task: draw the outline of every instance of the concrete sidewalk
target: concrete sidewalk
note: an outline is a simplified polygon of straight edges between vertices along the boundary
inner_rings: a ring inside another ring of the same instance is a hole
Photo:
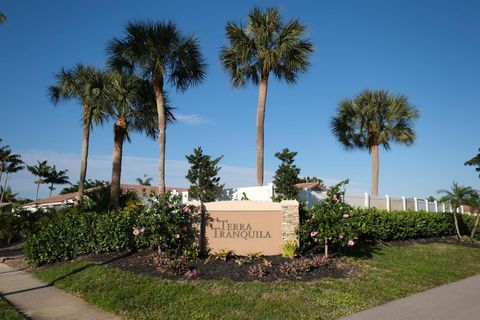
[[[40,281],[28,272],[16,270],[0,262],[0,292],[1,296],[10,302],[15,308],[28,317],[34,320],[50,320],[54,319],[71,320],[81,319],[98,320],[102,320],[107,319],[111,320],[119,318],[99,310],[76,297],[63,291],[50,286]]]
[[[480,315],[480,274],[463,280],[442,286],[397,300],[388,303],[353,315],[342,318],[340,320],[408,320],[412,319],[433,320],[466,320],[479,319]]]

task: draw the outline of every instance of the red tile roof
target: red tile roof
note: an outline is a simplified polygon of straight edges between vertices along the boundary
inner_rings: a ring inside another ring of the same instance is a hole
[[[325,187],[319,182],[317,181],[312,182],[300,183],[299,183],[295,185],[298,189],[303,190],[315,190],[326,191]]]
[[[72,192],[74,193],[62,194],[58,195],[47,198],[40,199],[36,201],[25,204],[22,206],[31,206],[58,203],[75,200],[78,198],[78,192]],[[129,191],[136,193],[138,195],[146,195],[157,192],[157,186],[148,186],[132,184],[122,184],[121,189],[122,193]],[[175,190],[178,192],[183,192],[189,190],[186,188],[175,188],[167,187],[166,190],[171,191]],[[96,190],[102,187],[94,187],[85,190],[86,194],[95,190]]]

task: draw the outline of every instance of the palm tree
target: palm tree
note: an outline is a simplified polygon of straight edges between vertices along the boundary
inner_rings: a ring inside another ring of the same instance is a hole
[[[313,50],[313,44],[308,40],[303,38],[306,28],[297,18],[283,24],[278,8],[269,8],[263,11],[255,7],[249,14],[246,27],[230,22],[226,24],[226,36],[229,41],[229,46],[221,48],[220,59],[224,68],[229,75],[232,83],[235,87],[244,87],[249,80],[259,87],[256,122],[257,131],[256,146],[256,185],[263,185],[264,175],[264,126],[267,91],[270,74],[273,73],[277,79],[284,80],[289,84],[295,84],[298,74],[306,72],[309,66],[309,57]]]
[[[37,165],[33,165],[31,166],[27,165],[27,169],[34,175],[37,176],[38,179],[33,182],[37,185],[36,194],[36,196],[35,201],[39,200],[38,199],[39,188],[40,184],[45,183],[44,179],[48,177],[48,174],[50,170],[50,166],[48,165],[46,160],[41,162],[37,160]]]
[[[136,180],[140,185],[147,186],[151,186],[152,177],[151,179],[151,177],[147,177],[147,175],[145,174],[143,175],[144,179],[140,178],[136,178]]]
[[[82,202],[84,193],[84,186],[87,170],[87,164],[89,144],[89,137],[93,124],[102,124],[107,116],[103,110],[101,103],[105,98],[106,74],[93,67],[79,64],[69,70],[62,69],[59,73],[55,75],[56,82],[54,86],[49,86],[49,96],[53,104],[57,104],[62,100],[66,100],[75,99],[80,103],[83,109],[82,118],[83,132],[82,151],[80,172],[79,193],[79,202]]]
[[[476,213],[476,217],[474,225],[472,229],[470,237],[472,242],[474,241],[474,238],[476,230],[480,221],[480,211],[479,213],[480,207],[480,195],[478,191],[476,191],[468,201],[467,203],[471,208],[473,213],[477,212]]]
[[[6,175],[0,198],[0,204],[2,204],[4,199],[5,195],[4,193],[8,190],[7,187],[8,182],[10,177],[10,174],[15,173],[19,171],[24,169],[23,162],[20,158],[20,155],[13,154],[7,162],[5,166],[2,165],[3,169],[2,171],[6,173]]]
[[[449,202],[454,209],[453,214],[456,231],[458,239],[462,242],[462,239],[458,223],[457,213],[457,209],[461,206],[470,202],[478,196],[477,192],[473,189],[471,187],[467,187],[459,185],[454,181],[451,190],[442,189],[437,192],[440,194],[445,194],[441,197],[440,202]]]
[[[52,191],[55,190],[54,185],[59,185],[70,184],[69,179],[69,177],[65,174],[69,171],[67,170],[61,170],[57,171],[56,167],[54,164],[49,170],[45,180],[44,179],[45,183],[50,184],[49,189],[50,190],[49,197],[51,197]]]
[[[129,136],[132,131],[143,132],[149,137],[154,139],[158,134],[158,125],[156,113],[155,95],[149,82],[135,76],[121,73],[114,71],[109,74],[108,98],[106,103],[108,107],[108,111],[115,120],[114,127],[114,142],[112,166],[111,194],[111,205],[115,210],[119,205],[123,144],[125,140],[129,140]],[[165,116],[168,122],[174,121],[174,117],[164,94]]]
[[[7,170],[9,165],[12,163],[18,163],[18,161],[21,161],[21,156],[18,154],[12,154],[12,152],[9,146],[5,144],[5,146],[0,147],[0,182],[1,184],[3,173],[5,172],[9,173],[8,172]]]
[[[383,146],[386,151],[390,150],[391,141],[407,145],[413,144],[415,140],[415,134],[413,130],[413,122],[419,115],[418,109],[410,104],[405,96],[401,95],[392,95],[384,90],[364,90],[357,95],[354,99],[346,99],[340,102],[337,109],[337,115],[331,119],[331,128],[333,133],[341,144],[348,149],[359,148],[368,150],[372,158],[372,187],[371,192],[373,196],[378,196],[379,162],[379,145]]]
[[[473,166],[477,167],[475,169],[478,173],[479,171],[479,179],[480,177],[480,148],[478,149],[479,153],[475,156],[464,163],[465,166]]]
[[[182,35],[173,22],[160,23],[146,22],[129,22],[125,29],[125,35],[123,39],[114,38],[109,44],[107,50],[109,54],[109,65],[113,68],[134,71],[150,81],[155,94],[158,121],[160,154],[159,167],[159,193],[165,192],[165,154],[167,114],[165,104],[165,82],[169,82],[177,90],[183,92],[190,86],[200,84],[204,78],[206,65],[201,55],[198,42],[195,37]]]

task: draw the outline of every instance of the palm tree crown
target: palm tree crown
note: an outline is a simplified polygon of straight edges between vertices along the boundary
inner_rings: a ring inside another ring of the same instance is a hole
[[[259,93],[257,105],[257,141],[256,160],[257,164],[256,175],[257,185],[263,185],[264,151],[264,128],[266,100],[269,76],[272,72],[276,78],[284,80],[290,84],[295,83],[299,74],[307,71],[309,64],[309,57],[313,50],[313,44],[307,39],[303,38],[306,28],[297,18],[283,24],[278,8],[269,8],[263,11],[255,7],[249,14],[245,27],[241,24],[237,24],[230,22],[226,24],[226,36],[230,44],[222,48],[220,52],[220,59],[224,68],[228,74],[232,83],[236,87],[243,87],[250,81],[259,86]]]
[[[52,196],[51,195],[54,189],[55,191],[54,185],[58,185],[69,184],[69,177],[65,174],[69,171],[67,170],[61,170],[57,171],[55,164],[54,166],[50,167],[45,179],[45,183],[50,184],[49,188],[50,192],[49,196]]]
[[[38,161],[37,159],[37,164],[35,165],[27,165],[27,169],[34,175],[38,178],[34,183],[37,184],[36,196],[36,200],[38,200],[38,196],[39,188],[40,184],[45,183],[45,182],[44,178],[48,177],[48,174],[50,170],[50,167],[45,159],[45,161]]]
[[[249,80],[258,85],[260,79],[268,77],[271,72],[279,79],[283,79],[288,83],[295,83],[299,73],[306,72],[309,66],[309,57],[313,50],[313,44],[308,40],[302,38],[307,28],[297,19],[290,20],[284,25],[278,8],[267,8],[264,12],[259,8],[254,8],[250,13],[245,27],[229,22],[226,27],[226,34],[231,46],[221,48],[220,59],[225,69],[228,73],[234,86],[241,87],[246,85]]]
[[[451,190],[442,189],[437,192],[444,195],[440,198],[440,202],[447,202],[451,204],[455,209],[459,208],[460,206],[468,204],[472,199],[476,199],[478,195],[474,189],[470,187],[460,185],[456,182],[453,182]]]
[[[166,82],[179,91],[185,91],[188,87],[201,83],[205,77],[205,71],[206,65],[201,55],[197,39],[192,36],[185,36],[180,33],[173,22],[148,22],[129,22],[125,29],[125,36],[121,39],[114,38],[108,45],[107,50],[109,55],[108,64],[114,69],[135,73],[151,83],[155,96],[157,110],[160,157],[159,166],[159,192],[165,192],[165,155],[167,114],[165,103],[165,91],[164,86]]]
[[[415,139],[415,134],[413,130],[413,121],[418,117],[419,113],[417,109],[409,103],[407,98],[402,95],[392,95],[384,90],[364,90],[353,99],[346,99],[340,102],[337,111],[337,116],[333,118],[331,124],[333,133],[342,144],[347,148],[364,148],[370,151],[373,146],[382,145],[385,150],[390,150],[390,143],[395,142],[410,145],[414,143]]]
[[[348,149],[356,148],[367,149],[372,155],[372,195],[378,195],[378,146],[383,146],[385,150],[390,150],[392,141],[407,145],[413,144],[415,140],[415,134],[413,128],[414,119],[418,119],[419,113],[418,109],[410,104],[405,96],[401,95],[393,95],[384,90],[364,90],[357,95],[354,99],[346,99],[340,102],[337,109],[337,115],[331,119],[331,128],[333,133],[340,143]]]

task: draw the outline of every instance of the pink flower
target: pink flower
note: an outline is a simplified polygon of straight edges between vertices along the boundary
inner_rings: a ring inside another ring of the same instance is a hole
[[[316,231],[312,231],[310,234],[311,237],[317,237],[315,236],[319,233]]]
[[[340,240],[344,239],[344,235],[342,232],[340,235],[339,233],[339,238]]]
[[[143,226],[140,230],[140,233],[144,234],[143,233],[145,232],[145,228]]]
[[[335,193],[332,198],[333,201],[336,201],[337,200],[337,196]]]
[[[181,229],[185,232],[189,231],[188,230],[188,227],[186,226],[185,226]]]
[[[186,214],[190,213],[190,208],[188,206],[184,206],[186,207],[183,207],[183,212]]]
[[[349,215],[350,214],[347,213],[343,214],[343,218],[346,219],[350,218],[349,217]]]
[[[352,240],[349,240],[348,242],[348,246],[354,246],[355,244],[356,243]]]
[[[175,236],[176,239],[179,239],[180,238],[180,234],[176,233]]]
[[[136,228],[133,230],[133,234],[136,236],[141,232]]]

